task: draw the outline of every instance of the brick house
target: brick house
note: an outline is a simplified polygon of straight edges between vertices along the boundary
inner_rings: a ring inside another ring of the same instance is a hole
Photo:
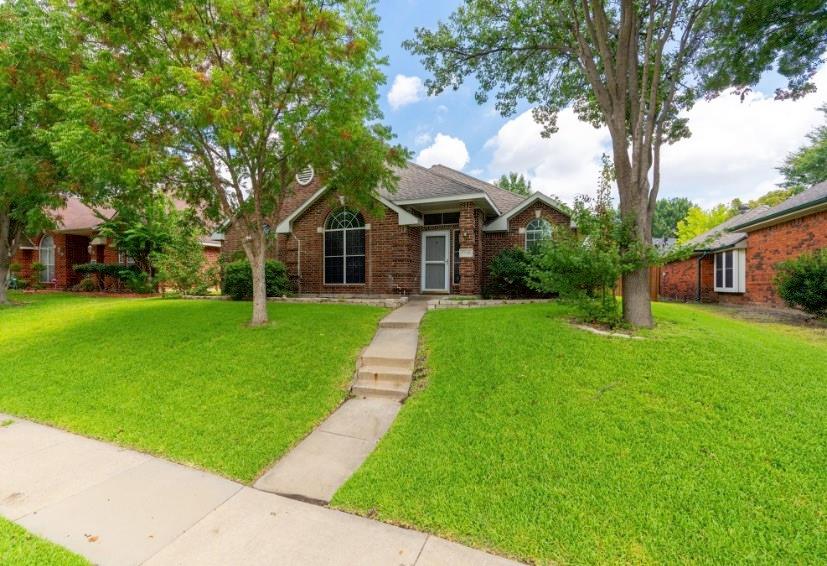
[[[345,198],[328,189],[310,175],[303,178],[283,205],[280,217],[274,220],[272,244],[268,255],[283,262],[296,283],[299,294],[403,295],[429,293],[479,294],[487,276],[487,265],[496,254],[510,246],[529,247],[534,243],[551,237],[553,226],[570,227],[571,219],[556,200],[540,193],[523,197],[442,165],[426,168],[410,163],[397,171],[399,182],[395,193],[379,190],[375,196],[378,210],[365,210],[350,206]],[[224,252],[231,255],[242,249],[239,231],[230,226],[225,236]]]
[[[660,271],[660,294],[662,298],[673,300],[769,305],[782,307],[784,303],[772,287],[778,263],[827,247],[827,182],[823,182],[773,207],[760,207],[736,216],[689,242],[693,247],[692,258],[663,265]]]
[[[42,263],[45,268],[41,273],[41,284],[48,288],[61,289],[68,289],[80,282],[83,277],[72,269],[74,265],[89,263],[120,264],[126,265],[129,259],[115,248],[111,242],[98,235],[98,228],[102,222],[98,213],[108,218],[115,212],[110,209],[101,208],[96,211],[88,207],[75,197],[69,197],[63,208],[54,212],[56,228],[26,239],[12,259],[12,263],[21,265],[19,280],[28,281],[32,274],[32,263]],[[221,250],[221,242],[210,238],[202,238],[202,244],[207,262],[211,264],[217,263]]]

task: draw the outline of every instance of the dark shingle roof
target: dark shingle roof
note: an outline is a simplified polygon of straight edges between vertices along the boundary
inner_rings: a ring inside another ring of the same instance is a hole
[[[765,210],[763,214],[738,223],[734,227],[740,229],[796,211],[827,202],[827,181],[823,181],[779,204]]]
[[[400,168],[395,171],[399,179],[396,192],[391,193],[383,189],[379,193],[393,202],[421,199],[436,198],[442,197],[477,194],[481,192],[467,185],[436,174],[429,170],[416,164],[409,162],[406,167]]]
[[[462,183],[487,194],[499,210],[501,214],[504,214],[517,206],[527,198],[516,194],[456,170],[440,165],[434,165],[429,169],[439,175]]]
[[[735,216],[729,219],[708,231],[690,240],[686,245],[691,247],[695,250],[714,250],[733,246],[748,236],[744,232],[730,231],[736,226],[742,224],[762,215],[767,211],[769,207],[762,205]]]

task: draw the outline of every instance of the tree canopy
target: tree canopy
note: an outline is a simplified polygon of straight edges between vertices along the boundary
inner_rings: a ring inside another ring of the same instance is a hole
[[[504,174],[494,183],[499,187],[519,195],[528,196],[531,192],[531,181],[527,180],[523,174],[519,174],[515,172],[509,172],[508,174]]]
[[[254,288],[253,324],[267,322],[264,280],[265,224],[280,211],[281,203],[294,187],[296,175],[311,164],[317,176],[355,202],[371,207],[373,192],[381,186],[393,188],[396,180],[391,166],[402,164],[407,154],[401,147],[390,147],[391,132],[379,123],[377,87],[385,80],[380,68],[378,20],[371,0],[273,0],[157,1],[83,0],[73,10],[87,36],[86,70],[71,81],[69,92],[57,99],[70,118],[55,129],[54,146],[70,167],[72,174],[99,195],[142,193],[163,186],[195,205],[240,225],[245,235],[243,246],[253,268]]]
[[[63,202],[63,172],[42,132],[60,119],[60,112],[48,97],[59,88],[75,64],[70,39],[67,34],[68,20],[62,12],[52,10],[33,0],[13,0],[0,4],[0,303],[6,303],[6,282],[9,265],[25,234],[34,234],[51,223],[49,212]]]
[[[677,236],[677,224],[686,217],[689,211],[694,205],[688,198],[682,197],[674,197],[667,199],[658,199],[654,215],[652,229],[652,236],[656,238],[673,238]]]
[[[779,170],[784,175],[784,180],[781,185],[790,196],[820,182],[827,180],[827,122],[817,127],[807,135],[807,143],[787,157]],[[827,103],[819,108],[827,117]]]

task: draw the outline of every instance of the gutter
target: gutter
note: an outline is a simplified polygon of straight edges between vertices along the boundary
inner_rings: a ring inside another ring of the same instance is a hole
[[[816,207],[822,204],[827,204],[827,196],[787,209],[765,216],[758,218],[746,223],[730,227],[730,231],[737,231],[744,228],[763,224],[772,220],[784,217],[807,209]]]

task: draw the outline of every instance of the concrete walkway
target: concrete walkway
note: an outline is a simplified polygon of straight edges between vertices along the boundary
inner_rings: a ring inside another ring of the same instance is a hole
[[[435,537],[257,490],[211,474],[34,423],[0,414],[0,423],[13,422],[0,428],[0,514],[21,524],[29,530],[88,558],[92,563],[119,565],[225,564],[380,565],[503,565],[515,563]]]
[[[333,495],[362,464],[391,425],[401,407],[400,402],[407,397],[415,364],[418,341],[418,326],[427,309],[427,300],[413,300],[395,310],[382,320],[373,340],[360,357],[356,378],[352,388],[353,398],[347,401],[323,423],[255,483],[255,488],[306,501],[325,504],[330,501]]]

